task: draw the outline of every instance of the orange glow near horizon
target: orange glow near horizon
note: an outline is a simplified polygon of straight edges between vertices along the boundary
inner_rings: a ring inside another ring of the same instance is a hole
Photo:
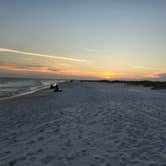
[[[142,75],[136,74],[128,74],[115,72],[103,71],[95,71],[93,72],[76,70],[72,69],[60,69],[45,67],[27,67],[19,66],[5,65],[1,65],[0,68],[1,72],[2,70],[6,71],[10,71],[21,74],[22,73],[26,73],[24,72],[31,73],[38,73],[40,74],[45,73],[49,75],[49,74],[54,75],[70,76],[82,77],[86,78],[87,77],[99,79],[135,79],[153,78],[158,78],[159,76],[159,75],[155,73],[156,74],[146,74]]]
[[[0,66],[0,70],[14,71],[19,72],[25,72],[23,71],[32,72],[47,72],[45,73],[49,72],[48,68],[46,67],[25,67],[11,66],[6,65],[4,66]]]
[[[103,77],[106,79],[111,79],[113,77],[119,75],[116,73],[110,72],[106,71],[108,72],[103,72]]]

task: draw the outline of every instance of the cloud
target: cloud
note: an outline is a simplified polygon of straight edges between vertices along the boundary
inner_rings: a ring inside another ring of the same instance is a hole
[[[45,67],[39,66],[23,66],[7,65],[1,65],[0,68],[0,70],[8,71],[23,72],[31,72],[46,73],[52,73],[59,72],[60,70],[56,68]]]
[[[158,74],[158,80],[162,81],[166,81],[166,73],[162,73]]]
[[[98,52],[99,50],[91,48],[85,48],[85,51],[90,52]]]
[[[21,75],[25,76],[27,75],[31,77],[35,76],[36,74],[37,78],[39,75],[40,77],[44,76],[48,77],[52,76],[52,77],[56,76],[60,77],[58,76],[73,78],[102,78],[102,73],[87,71],[82,71],[74,69],[67,69],[55,67],[56,68],[52,67],[32,66],[20,66],[12,65],[0,64],[0,76],[5,75],[5,72],[8,75],[12,75],[10,74],[17,76]]]
[[[87,61],[84,59],[80,59],[72,58],[57,56],[53,56],[45,54],[36,53],[24,51],[16,50],[5,48],[0,48],[0,52],[3,53],[3,52],[6,53],[4,52],[9,53],[13,53],[25,55],[29,55],[39,57],[49,58],[56,59],[64,60],[76,62],[83,62]]]
[[[139,69],[148,70],[159,70],[156,68],[144,66],[130,65],[128,65],[135,69]]]
[[[87,48],[84,48],[84,52],[85,51],[89,53],[96,53],[94,54],[99,53],[102,54],[100,53],[105,54],[111,54],[111,51],[103,49]]]
[[[166,73],[161,73],[163,74],[159,74],[160,78],[165,78],[166,80]]]

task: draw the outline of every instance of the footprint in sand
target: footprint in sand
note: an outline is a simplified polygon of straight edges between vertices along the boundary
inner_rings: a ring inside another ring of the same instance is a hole
[[[44,140],[44,137],[38,137],[37,140],[40,141]]]
[[[39,149],[35,152],[40,153],[44,152],[43,151],[43,149]]]
[[[105,160],[103,157],[96,155],[94,157],[95,161],[96,161],[102,164],[103,162],[104,164]]]
[[[55,159],[55,156],[49,155],[41,159],[41,161],[43,164],[47,164]]]

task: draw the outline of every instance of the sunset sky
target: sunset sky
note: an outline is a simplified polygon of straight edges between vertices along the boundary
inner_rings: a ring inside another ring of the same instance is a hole
[[[26,77],[49,78],[67,78],[90,79],[155,79],[166,80],[166,0],[0,0],[0,77]]]

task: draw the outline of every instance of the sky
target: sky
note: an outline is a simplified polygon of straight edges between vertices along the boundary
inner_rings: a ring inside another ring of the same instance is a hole
[[[166,0],[46,0],[0,0],[0,77],[23,77],[46,78],[66,78],[89,79],[143,79],[166,80],[166,9]]]

